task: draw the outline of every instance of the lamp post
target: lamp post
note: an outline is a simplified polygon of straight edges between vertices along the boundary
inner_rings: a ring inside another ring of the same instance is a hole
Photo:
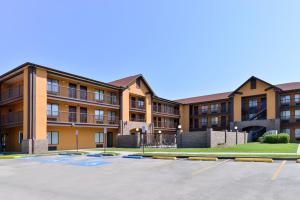
[[[103,144],[104,149],[104,153],[106,153],[107,141],[107,129],[105,126],[104,131],[104,139],[103,137],[104,141],[104,146]]]
[[[238,127],[236,125],[234,128],[236,132],[236,146],[238,143]]]
[[[159,141],[161,148],[162,146],[162,131],[160,130],[158,131],[159,137]]]
[[[181,131],[182,126],[180,124],[177,126],[177,130],[175,138],[175,145],[177,148],[177,136],[181,134],[179,133],[182,133],[182,129]],[[183,141],[181,140],[180,140],[181,142]]]
[[[143,152],[143,156],[144,154],[144,150],[145,142],[144,138],[145,140],[146,128],[144,125],[142,128],[142,141],[143,147],[142,145]]]
[[[77,143],[79,143],[78,139],[79,133],[77,129],[75,130],[76,142],[76,148],[78,153],[78,148],[79,144]],[[71,127],[75,127],[75,123],[73,122],[72,121]]]

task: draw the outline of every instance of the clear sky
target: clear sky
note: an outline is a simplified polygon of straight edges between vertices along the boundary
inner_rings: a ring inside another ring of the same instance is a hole
[[[234,90],[253,74],[273,84],[296,81],[300,81],[300,1],[281,0],[152,0],[27,0],[0,0],[0,74],[28,61],[106,82],[134,74],[142,73],[158,96],[174,99]]]

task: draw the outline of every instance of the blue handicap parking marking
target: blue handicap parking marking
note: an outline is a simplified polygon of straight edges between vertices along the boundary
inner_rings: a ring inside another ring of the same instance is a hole
[[[93,166],[108,165],[113,163],[101,160],[83,160],[85,161],[80,161],[72,163],[73,165],[80,166],[88,167]]]

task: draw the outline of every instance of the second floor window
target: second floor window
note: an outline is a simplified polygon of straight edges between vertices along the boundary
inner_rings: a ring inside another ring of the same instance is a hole
[[[142,99],[138,99],[138,107],[140,108],[144,108],[145,104],[144,100]]]
[[[296,119],[300,119],[300,110],[295,110],[295,117]]]
[[[109,111],[108,114],[108,120],[111,121],[116,121],[116,113],[112,111]]]
[[[207,122],[208,122],[206,117],[203,117],[201,120],[202,127],[203,126],[207,126]]]
[[[257,99],[249,99],[249,108],[253,108],[257,107]]]
[[[100,90],[96,90],[94,94],[95,100],[98,101],[103,101],[104,99],[104,91]]]
[[[110,93],[110,100],[111,104],[117,104],[117,95],[114,93]]]
[[[300,94],[296,94],[294,99],[295,101],[295,103],[300,103]]]
[[[48,77],[47,84],[47,91],[53,93],[58,93],[59,91],[59,85],[58,80],[53,79],[49,78]]]
[[[281,114],[281,119],[286,120],[290,119],[290,111],[282,111]]]
[[[59,108],[57,104],[47,104],[47,116],[53,117],[57,117],[59,114]]]
[[[211,121],[212,125],[217,125],[218,123],[218,117],[212,117]]]
[[[281,104],[289,104],[290,102],[290,96],[288,95],[284,95],[286,96],[281,96],[280,100],[281,102]]]
[[[98,121],[103,121],[104,119],[104,111],[102,110],[95,110],[95,120]]]

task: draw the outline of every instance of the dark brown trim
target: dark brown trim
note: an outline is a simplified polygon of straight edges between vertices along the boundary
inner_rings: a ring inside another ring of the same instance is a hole
[[[178,105],[178,106],[182,104],[180,103],[178,103],[178,102],[166,99],[156,96],[153,96],[153,103],[156,99],[158,102],[162,102],[172,104]]]

